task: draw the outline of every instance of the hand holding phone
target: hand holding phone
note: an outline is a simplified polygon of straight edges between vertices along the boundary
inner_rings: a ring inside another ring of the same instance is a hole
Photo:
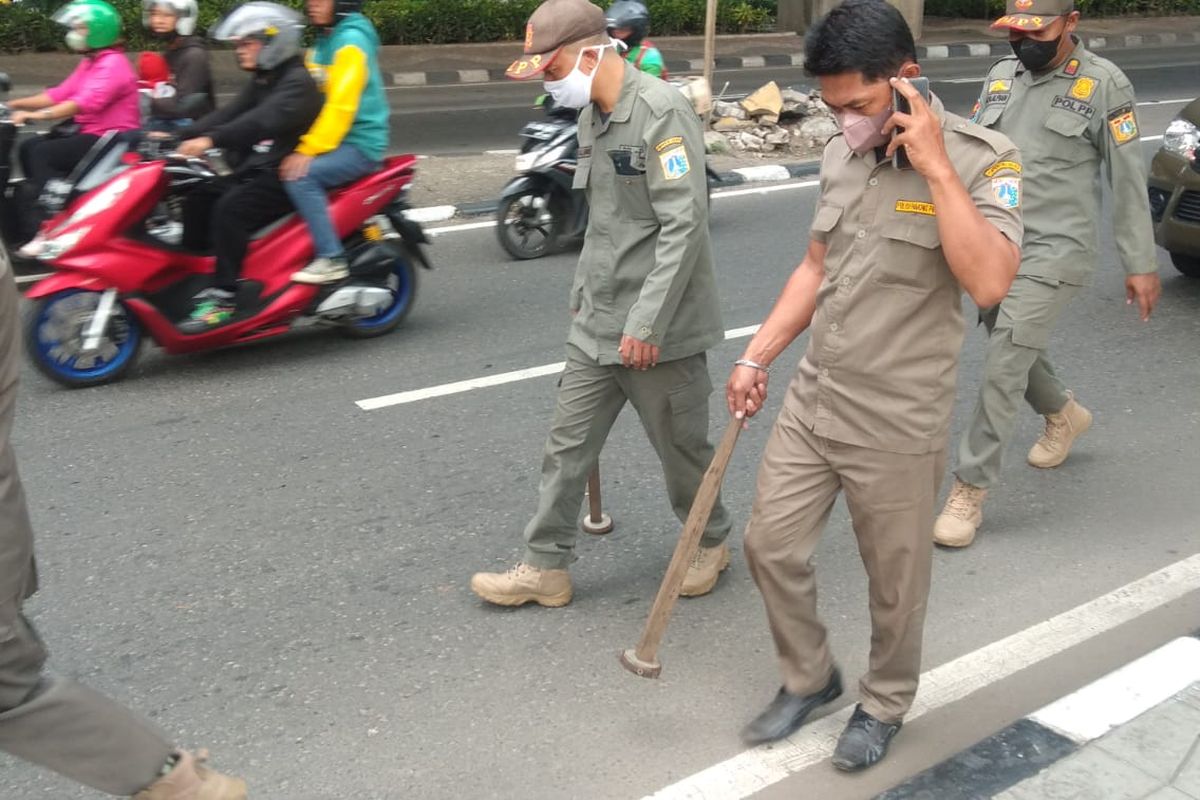
[[[893,108],[895,112],[910,115],[912,111],[911,104],[905,95],[893,87]],[[929,80],[923,76],[915,78],[908,79],[908,83],[922,96],[926,103],[930,103],[930,91]],[[893,152],[893,166],[897,169],[911,169],[912,165],[909,159],[905,148],[901,145]],[[892,133],[893,140],[905,130],[897,126]]]

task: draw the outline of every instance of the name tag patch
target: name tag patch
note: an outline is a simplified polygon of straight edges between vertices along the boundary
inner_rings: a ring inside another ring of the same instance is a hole
[[[660,153],[659,158],[665,180],[676,180],[681,179],[689,173],[691,169],[685,147],[678,146],[673,149]]]
[[[984,173],[985,177],[991,178],[1001,172],[1008,171],[1015,173],[1019,175],[1022,171],[1022,167],[1019,163],[1012,161],[1000,161],[988,168]]]
[[[934,204],[925,202],[905,200],[898,200],[895,205],[895,212],[917,214],[929,216],[936,216]]]
[[[1021,189],[1021,179],[1016,177],[1001,177],[992,179],[992,192],[997,202],[1004,208],[1014,209],[1020,207]]]
[[[1060,108],[1082,116],[1089,120],[1093,118],[1095,114],[1094,107],[1082,101],[1075,99],[1062,96],[1056,96],[1052,103],[1052,107],[1056,108]]]
[[[1108,123],[1114,142],[1119,146],[1138,138],[1138,129],[1132,104],[1128,104],[1115,110],[1108,115]]]

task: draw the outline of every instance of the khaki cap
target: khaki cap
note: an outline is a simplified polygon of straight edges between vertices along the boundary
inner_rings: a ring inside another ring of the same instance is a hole
[[[1032,31],[1041,30],[1051,24],[1058,18],[1072,12],[1075,8],[1073,0],[1007,0],[1005,15],[992,24],[991,28],[1003,28]]]
[[[552,61],[563,46],[606,32],[607,22],[604,12],[597,6],[587,0],[546,0],[534,12],[527,23],[525,34],[524,55],[509,67],[505,74],[511,78],[521,80],[537,77]]]

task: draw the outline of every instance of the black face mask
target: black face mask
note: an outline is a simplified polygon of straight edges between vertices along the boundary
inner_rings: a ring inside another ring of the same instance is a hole
[[[1057,54],[1062,40],[1062,36],[1050,41],[1038,41],[1028,38],[1022,38],[1011,43],[1012,48],[1017,57],[1026,68],[1035,72],[1043,70],[1053,62]]]

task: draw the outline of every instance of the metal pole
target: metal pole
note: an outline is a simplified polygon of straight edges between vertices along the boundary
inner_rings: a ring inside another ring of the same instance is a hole
[[[705,40],[704,69],[703,76],[708,86],[712,87],[713,75],[715,60],[715,47],[717,4],[718,0],[707,0],[705,27]]]

